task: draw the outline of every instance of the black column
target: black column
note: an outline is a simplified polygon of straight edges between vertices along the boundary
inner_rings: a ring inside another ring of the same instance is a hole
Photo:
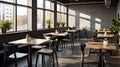
[[[54,0],[54,28],[57,28],[57,2],[58,1]]]
[[[32,0],[32,31],[36,31],[37,29],[37,0]]]
[[[66,15],[67,24],[67,28],[69,24],[68,22],[69,18],[68,13],[68,6],[66,6],[67,10],[66,8],[67,16]]]

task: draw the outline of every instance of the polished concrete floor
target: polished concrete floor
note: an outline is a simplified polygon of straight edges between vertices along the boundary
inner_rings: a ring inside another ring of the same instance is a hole
[[[75,48],[73,52],[71,49],[71,47],[69,43],[66,47],[66,48],[63,49],[63,51],[57,52],[58,56],[58,61],[59,65],[57,66],[56,64],[56,67],[80,67],[81,62],[80,64],[81,57],[80,44],[83,43],[87,42],[89,40],[84,39],[86,40],[82,39],[84,40],[78,41],[75,42]],[[18,61],[18,67],[26,67],[27,66],[27,62],[26,57],[21,59]],[[48,58],[50,57],[45,57],[47,58],[46,61],[45,65],[43,67],[47,67],[52,67],[52,63],[51,59]],[[33,67],[35,67],[36,55],[36,54],[35,52],[32,56],[32,59]],[[12,62],[8,62],[10,63],[7,63],[6,67],[14,67],[14,63]],[[98,67],[98,65],[96,64],[88,64],[90,65],[85,65],[85,67]],[[41,67],[41,55],[39,58],[37,67]],[[85,54],[87,55],[89,50],[84,51],[87,52]],[[108,67],[110,67],[109,65]]]

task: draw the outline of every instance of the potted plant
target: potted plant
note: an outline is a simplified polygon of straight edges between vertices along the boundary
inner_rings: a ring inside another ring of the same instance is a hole
[[[120,19],[117,20],[113,19],[112,22],[111,31],[115,33],[113,34],[118,34],[120,31]]]
[[[2,33],[6,33],[7,30],[11,29],[12,25],[11,27],[12,23],[10,20],[1,20],[0,22],[0,26]]]
[[[48,28],[50,28],[51,22],[50,20],[47,20],[46,23],[48,26]]]
[[[66,22],[61,22],[62,27],[64,27],[65,23]]]
[[[118,43],[119,43],[119,38],[120,26],[120,19],[117,20],[113,19],[112,22],[111,31],[114,32],[114,35],[115,41],[113,42]]]
[[[104,46],[107,46],[108,44],[108,39],[106,38],[104,38],[103,43]]]
[[[57,21],[57,26],[59,29],[61,22],[60,21],[58,23]]]

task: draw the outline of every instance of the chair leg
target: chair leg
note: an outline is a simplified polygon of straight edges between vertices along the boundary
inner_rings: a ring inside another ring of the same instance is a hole
[[[54,55],[52,55],[53,63],[53,67],[55,67]]]
[[[57,54],[55,51],[55,56],[57,65],[60,65],[58,63],[58,59]]]
[[[42,65],[46,64],[45,63],[45,57],[46,56],[42,55]]]
[[[39,54],[37,54],[36,61],[35,67],[37,67],[38,59],[39,58]]]
[[[17,67],[17,59],[16,57],[14,63],[15,61],[15,67]]]
[[[5,67],[6,61],[6,59],[4,55],[4,60],[2,66],[3,67]]]

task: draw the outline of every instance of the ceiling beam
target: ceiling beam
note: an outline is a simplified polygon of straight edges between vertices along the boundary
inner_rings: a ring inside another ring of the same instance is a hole
[[[72,3],[68,3],[63,5],[83,5],[96,4],[104,4],[106,2],[102,1],[97,1],[99,2],[84,2]]]

